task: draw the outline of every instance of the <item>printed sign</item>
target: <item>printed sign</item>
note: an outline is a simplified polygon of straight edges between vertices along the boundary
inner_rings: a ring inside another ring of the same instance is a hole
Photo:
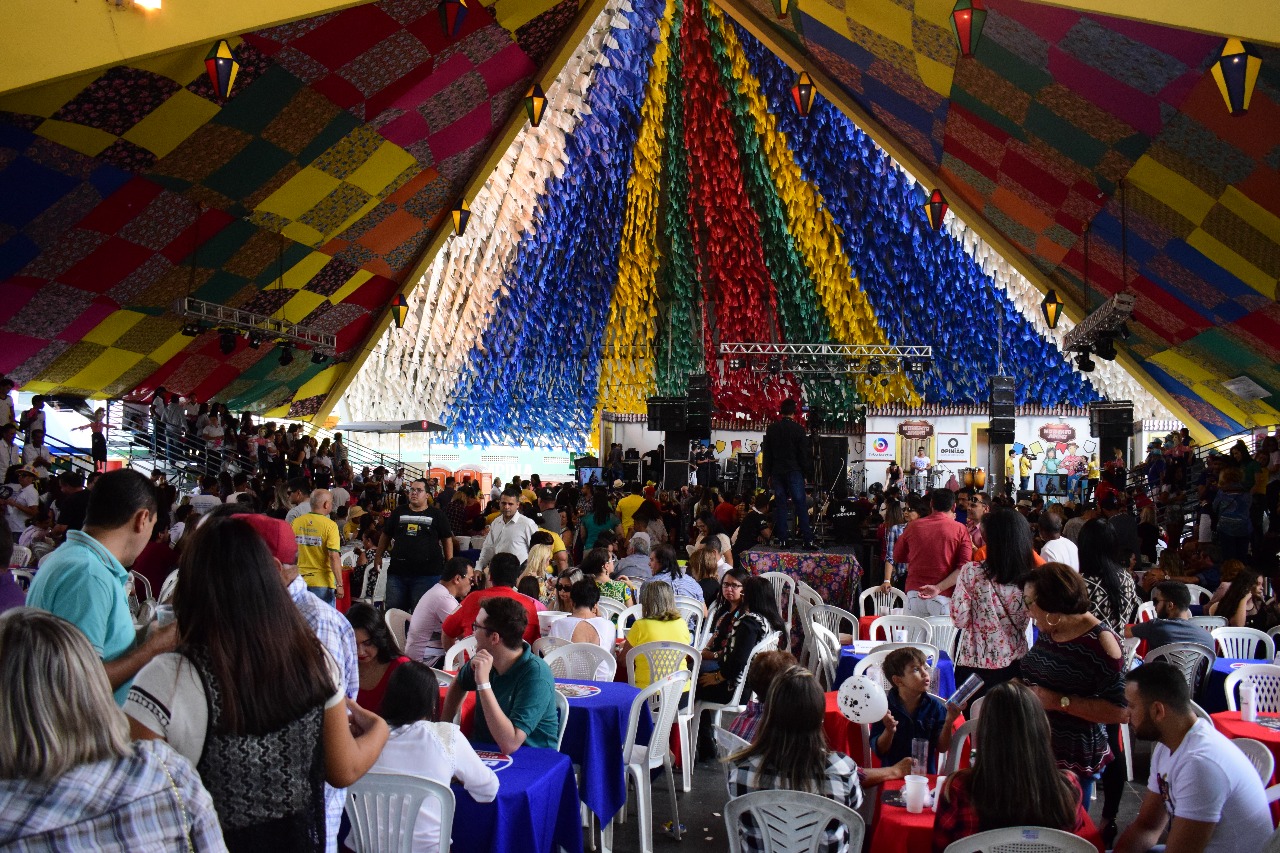
[[[904,437],[914,439],[919,439],[928,438],[934,435],[934,427],[930,422],[921,420],[913,420],[901,422],[898,428],[898,434]]]
[[[496,773],[512,765],[514,761],[510,755],[497,752],[476,750],[476,753],[483,763]]]
[[[889,461],[894,459],[894,437],[890,434],[869,434],[866,438],[866,460],[874,460]]]
[[[601,692],[599,687],[586,685],[555,683],[555,690],[567,699],[584,698],[596,695]]]
[[[1040,437],[1050,444],[1068,443],[1076,441],[1076,429],[1071,425],[1064,423],[1050,423],[1040,427],[1038,432]]]
[[[970,438],[968,433],[941,433],[938,438],[936,450],[938,461],[967,464],[969,460]]]

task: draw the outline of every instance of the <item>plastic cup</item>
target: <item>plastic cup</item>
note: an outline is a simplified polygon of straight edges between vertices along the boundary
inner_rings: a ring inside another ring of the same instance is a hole
[[[888,604],[879,606],[879,616],[886,616],[890,614],[890,608]]]
[[[169,604],[158,604],[155,609],[155,619],[157,626],[162,628],[176,621],[176,616],[173,605]]]
[[[892,630],[893,638],[893,642],[898,643],[903,643],[908,642],[908,631],[904,628],[896,628]]]
[[[903,790],[904,802],[908,812],[914,814],[922,813],[928,797],[928,780],[926,776],[913,774],[906,776]]]
[[[930,747],[930,743],[928,739],[922,738],[914,738],[912,741],[912,773],[918,775],[923,775],[927,773],[928,760]]]

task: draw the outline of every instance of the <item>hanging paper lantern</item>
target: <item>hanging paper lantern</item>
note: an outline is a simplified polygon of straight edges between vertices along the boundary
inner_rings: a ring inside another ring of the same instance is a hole
[[[1055,289],[1050,289],[1041,303],[1041,307],[1046,322],[1051,330],[1055,330],[1065,304],[1059,298]]]
[[[527,94],[525,100],[525,108],[532,126],[539,126],[546,108],[546,97],[542,88],[538,83],[534,83]]]
[[[980,39],[987,15],[987,11],[980,0],[957,0],[950,17],[954,36],[960,52],[965,56],[972,56]]]
[[[452,212],[455,234],[461,236],[464,232],[470,216],[470,210],[469,206],[465,200],[460,200],[458,204]]]
[[[225,100],[233,87],[240,65],[236,59],[226,39],[219,41],[210,51],[205,59],[206,69],[215,94],[221,100]]]
[[[443,0],[439,7],[444,32],[450,37],[456,36],[468,12],[467,0]]]
[[[773,0],[773,4],[777,19],[783,19],[788,16],[790,9],[790,0]]]
[[[807,72],[802,71],[799,75],[798,80],[791,90],[792,98],[798,113],[802,118],[810,114],[816,93],[816,88]]]
[[[1241,116],[1247,113],[1262,62],[1259,52],[1255,47],[1236,38],[1229,38],[1224,40],[1216,55],[1210,70],[1232,116]]]
[[[945,197],[940,190],[934,189],[923,207],[932,230],[936,232],[941,230],[944,218],[949,206]]]
[[[393,320],[397,329],[403,328],[408,311],[408,304],[404,294],[397,294],[392,301],[391,306]]]

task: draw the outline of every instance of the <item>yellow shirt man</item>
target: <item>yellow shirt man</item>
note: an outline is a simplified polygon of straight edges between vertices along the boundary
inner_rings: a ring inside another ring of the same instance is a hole
[[[643,505],[645,499],[642,495],[630,494],[618,501],[617,507],[621,520],[621,530],[623,538],[629,538],[634,522],[634,515],[638,508]]]
[[[309,588],[335,588],[339,584],[333,573],[331,556],[339,553],[341,545],[337,524],[328,517],[312,512],[300,516],[293,521],[292,525],[298,545],[298,566],[300,575]]]

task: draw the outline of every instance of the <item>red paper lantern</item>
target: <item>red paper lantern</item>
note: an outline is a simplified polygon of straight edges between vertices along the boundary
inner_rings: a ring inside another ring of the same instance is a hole
[[[957,0],[950,17],[954,36],[960,52],[965,56],[971,56],[980,39],[987,15],[987,11],[980,0]]]
[[[935,189],[930,195],[928,200],[923,206],[930,226],[935,232],[940,231],[949,206],[947,201],[941,190]]]

